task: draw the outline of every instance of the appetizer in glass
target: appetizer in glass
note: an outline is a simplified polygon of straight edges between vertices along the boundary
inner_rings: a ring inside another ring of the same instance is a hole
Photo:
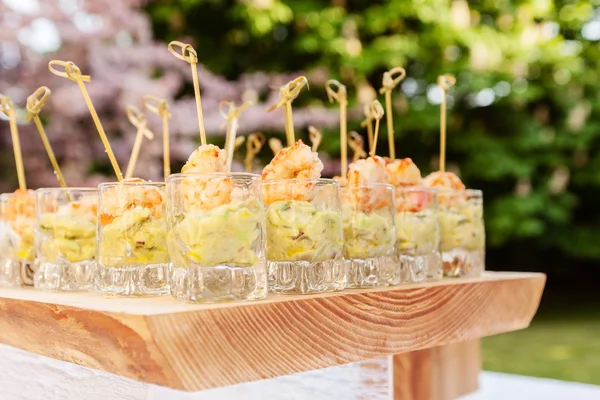
[[[270,163],[264,168],[262,176],[262,192],[266,207],[266,224],[268,272],[270,290],[276,293],[295,294],[317,293],[345,289],[347,276],[343,253],[343,222],[341,214],[339,184],[333,180],[319,178],[323,167],[316,152],[299,140],[293,146],[281,149]]]
[[[440,231],[438,217],[438,206],[436,190],[422,186],[422,180],[420,170],[410,158],[396,160],[387,164],[387,169],[391,177],[390,181],[395,188],[395,204],[396,208],[395,219],[398,236],[398,248],[399,260],[402,267],[402,280],[408,283],[441,279],[443,275],[441,257],[439,248],[440,240]]]
[[[37,204],[35,234],[35,246],[38,259],[34,282],[35,288],[43,290],[60,291],[86,290],[94,288],[97,218],[98,188],[47,188],[37,190]]]
[[[176,174],[169,177],[167,188],[169,199],[169,234],[168,247],[171,260],[171,294],[178,299],[196,302],[209,302],[225,300],[254,300],[267,298],[267,278],[265,252],[264,210],[260,190],[260,176],[251,174],[223,173],[216,172],[205,174]]]
[[[481,191],[475,190],[467,190],[459,178],[454,173],[437,171],[424,178],[424,184],[438,190],[439,208],[440,206],[439,219],[441,234],[441,247],[444,275],[450,277],[477,277],[485,270],[485,231],[483,217],[483,195]]]
[[[392,285],[400,283],[400,269],[396,261],[396,233],[394,219],[394,187],[388,184],[390,176],[387,171],[384,159],[378,156],[373,156],[363,160],[359,160],[350,164],[349,168],[347,185],[342,188],[342,205],[344,225],[345,250],[345,257],[348,270],[348,287],[355,288],[361,288]]]
[[[35,206],[36,202],[35,192],[28,190],[23,191],[19,189],[13,193],[7,193],[0,195],[0,214],[3,222],[0,233],[0,246],[2,250],[0,261],[0,287],[6,287],[28,285],[32,284],[35,255],[33,240],[34,236]]]
[[[96,256],[97,268],[95,290],[103,294],[128,296],[137,295],[159,295],[169,293],[169,260],[166,243],[167,239],[167,231],[165,211],[165,184],[133,178],[116,183],[104,183],[99,185],[99,212]]]

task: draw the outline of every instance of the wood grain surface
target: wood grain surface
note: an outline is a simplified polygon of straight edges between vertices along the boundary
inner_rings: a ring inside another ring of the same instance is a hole
[[[487,273],[482,278],[447,280],[440,282],[401,286],[386,289],[354,290],[334,294],[302,296],[274,296],[264,301],[240,304],[197,305],[181,303],[169,298],[108,299],[89,293],[49,294],[26,289],[0,291],[0,342],[17,348],[144,382],[187,391],[202,390],[285,375],[460,342],[527,327],[537,309],[545,282],[544,274],[518,273]]]
[[[454,399],[477,390],[479,373],[481,369],[481,344],[479,339],[456,343],[443,346],[390,356],[391,387],[393,400],[449,400]]]

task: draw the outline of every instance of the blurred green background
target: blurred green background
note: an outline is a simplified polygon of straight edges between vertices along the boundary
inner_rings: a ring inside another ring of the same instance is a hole
[[[36,16],[22,7],[36,2],[45,19],[53,23],[62,41],[36,53],[15,27],[13,40],[21,50],[20,64],[42,65],[52,58],[73,59],[94,73],[94,80],[107,83],[92,93],[102,118],[123,121],[122,108],[127,93],[153,80],[168,88],[165,95],[175,102],[193,95],[188,66],[182,65],[177,84],[172,83],[167,62],[179,63],[163,47],[149,48],[149,43],[182,40],[194,44],[201,63],[225,89],[221,90],[201,81],[208,108],[219,100],[214,92],[229,93],[226,82],[244,82],[250,72],[257,82],[274,74],[308,75],[311,87],[294,102],[295,109],[310,110],[301,118],[323,129],[324,139],[319,151],[334,162],[340,153],[337,121],[325,123],[318,110],[336,111],[337,104],[328,104],[322,84],[334,77],[348,86],[351,114],[349,129],[361,132],[362,104],[371,100],[380,86],[384,71],[402,65],[408,76],[393,94],[397,157],[411,157],[425,174],[437,168],[440,90],[435,84],[437,75],[450,72],[458,79],[449,96],[447,167],[460,175],[468,187],[484,190],[489,270],[543,271],[550,276],[540,311],[530,329],[483,340],[486,369],[600,384],[600,299],[595,295],[600,275],[600,77],[600,1],[414,0],[237,0],[125,0],[75,1],[0,0],[0,9],[27,16],[16,23],[33,29]],[[101,150],[88,149],[90,138],[98,142],[85,108],[61,109],[59,102],[50,105],[55,117],[47,117],[60,159],[66,164],[90,162],[87,168],[70,168],[73,177],[111,172]],[[21,100],[39,84],[33,68],[18,71],[7,63],[11,38],[0,44],[0,89]],[[2,123],[4,190],[15,183],[8,129]],[[39,161],[28,160],[27,171],[48,170],[41,147],[25,143],[25,151],[38,154]],[[127,121],[107,126],[117,148],[128,148],[130,142],[122,141]],[[177,129],[197,136],[195,115],[173,112],[182,122]],[[268,124],[255,123],[267,136],[283,137],[283,125]],[[174,171],[194,146],[179,150],[174,144]],[[160,151],[147,160],[150,170],[160,173]],[[133,72],[116,78],[109,66],[115,64],[122,70],[137,65]],[[382,126],[378,154],[387,155],[386,132]],[[31,174],[43,182],[52,180],[52,175]],[[269,93],[258,91],[257,100],[267,102]],[[266,148],[260,154],[263,164],[272,154]],[[13,87],[20,82],[27,89],[20,92]],[[220,136],[212,140],[222,144],[222,133],[212,131]],[[140,85],[135,75],[148,79]],[[307,138],[303,127],[296,135]],[[77,37],[72,28],[85,32]],[[123,160],[128,151],[117,154]],[[69,85],[54,79],[53,84]],[[73,160],[73,154],[85,154]]]

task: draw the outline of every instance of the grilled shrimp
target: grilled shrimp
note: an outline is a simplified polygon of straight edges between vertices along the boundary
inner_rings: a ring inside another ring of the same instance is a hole
[[[232,193],[235,187],[235,182],[230,177],[224,176],[216,177],[200,177],[192,182],[184,182],[180,188],[182,193],[183,205],[186,211],[201,210],[210,210],[230,202],[232,197]]]
[[[156,218],[160,218],[163,212],[164,202],[164,193],[159,189],[154,187],[131,185],[117,185],[114,187],[109,188],[103,196],[103,202],[102,206],[103,214],[100,215],[100,223],[103,225],[112,222],[115,216],[121,215],[125,211],[137,207],[141,207],[146,208],[152,211],[152,215]],[[138,178],[131,178],[122,180],[123,183],[141,183],[146,181]]]
[[[465,200],[466,196],[462,192],[466,188],[458,176],[451,172],[436,171],[427,176],[423,181],[424,185],[433,188],[438,189],[438,203],[441,205],[450,206]]]
[[[356,202],[354,205],[367,212],[376,209],[387,207],[389,204],[389,199],[384,193],[386,189],[379,187],[368,187],[369,184],[378,183],[385,184],[389,183],[390,175],[386,168],[385,160],[378,156],[368,157],[368,158],[351,163],[349,167],[348,178],[348,195],[352,202]]]
[[[426,186],[438,189],[442,191],[447,190],[456,191],[460,191],[465,190],[465,186],[460,179],[454,173],[450,172],[437,171],[430,174],[422,180],[425,187]]]
[[[268,204],[281,200],[307,200],[310,192],[313,186],[312,182],[302,182],[303,179],[315,179],[320,178],[323,169],[323,165],[319,158],[317,153],[312,151],[310,147],[304,144],[302,140],[298,140],[293,146],[281,149],[269,164],[263,170],[262,177],[263,181],[286,179],[297,179],[300,181],[287,183],[283,182],[269,184],[268,182],[263,188],[264,201]]]
[[[203,173],[228,172],[227,161],[227,151],[220,148],[214,145],[207,144],[198,147],[190,156],[188,160],[182,169],[181,173]]]
[[[293,146],[281,149],[269,164],[263,169],[262,180],[285,179],[303,179],[320,178],[323,169],[323,165],[318,156],[318,153],[312,151],[310,147],[304,144],[302,140],[298,140]]]
[[[388,163],[386,167],[388,172],[390,173],[390,183],[396,187],[403,186],[417,186],[421,185],[422,179],[420,170],[410,158],[406,158],[402,159],[398,159]]]

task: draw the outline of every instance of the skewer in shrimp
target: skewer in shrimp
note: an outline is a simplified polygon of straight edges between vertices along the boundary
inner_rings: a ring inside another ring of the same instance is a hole
[[[227,151],[220,148],[214,145],[207,144],[198,147],[190,156],[188,160],[182,169],[181,173],[203,173],[228,172],[227,161]]]
[[[235,187],[235,183],[231,178],[225,177],[205,177],[199,176],[191,185],[189,181],[182,184],[181,189],[183,193],[184,207],[187,211],[198,210],[209,210],[230,202],[232,193]],[[195,174],[227,173],[229,169],[227,165],[227,151],[220,148],[214,145],[207,144],[199,147],[191,154],[188,160],[182,169],[182,173]]]
[[[387,169],[385,160],[379,156],[374,156],[359,160],[350,164],[348,175],[348,194],[353,201],[356,201],[360,209],[366,211],[383,208],[389,205],[389,198],[382,193],[386,189],[373,187],[365,187],[365,185],[376,183],[388,184],[390,180],[390,175]]]
[[[99,222],[103,225],[106,225],[113,221],[116,216],[121,215],[124,211],[139,207],[146,208],[150,210],[155,218],[160,218],[163,212],[164,202],[164,194],[156,188],[139,185],[118,185],[108,189],[103,199],[102,209],[105,211],[100,216]],[[122,181],[124,183],[142,183],[146,181],[138,178],[129,178]]]
[[[304,144],[302,140],[298,140],[293,146],[281,149],[273,159],[263,170],[262,177],[263,181],[282,179],[313,179],[320,178],[323,169],[323,165],[316,152],[313,152],[310,147]],[[298,182],[287,185],[269,185],[265,187],[264,193],[265,201],[270,204],[270,203],[281,200],[305,200],[313,185],[306,182]]]
[[[422,184],[421,172],[414,162],[409,158],[402,159],[397,159],[388,163],[386,167],[390,175],[390,183],[396,187],[417,186]]]

